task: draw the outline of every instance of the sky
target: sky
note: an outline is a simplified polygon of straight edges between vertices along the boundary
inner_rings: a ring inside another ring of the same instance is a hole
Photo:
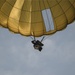
[[[0,75],[75,75],[75,22],[73,22],[73,23],[67,26],[67,28],[54,34],[50,36],[46,36],[48,37],[43,41],[44,45],[43,49],[40,53],[39,51],[34,49],[32,43],[31,45],[31,40],[33,40],[29,37],[26,37],[19,34],[15,34],[11,32],[7,29],[3,28],[0,27]]]

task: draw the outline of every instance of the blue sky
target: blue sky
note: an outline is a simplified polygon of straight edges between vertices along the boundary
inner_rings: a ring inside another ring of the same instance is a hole
[[[4,28],[0,28],[0,75],[75,75],[75,22],[73,22],[73,23],[67,26],[67,28],[54,34],[55,35],[52,35],[45,40],[43,41],[44,45],[42,52],[40,52],[36,50],[34,50],[33,45],[31,43],[31,39],[28,37],[22,36],[18,34],[14,34],[9,31],[8,30]]]

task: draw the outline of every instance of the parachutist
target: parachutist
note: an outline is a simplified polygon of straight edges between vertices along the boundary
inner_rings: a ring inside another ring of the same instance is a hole
[[[39,40],[35,41],[37,40],[32,40],[34,41],[30,41],[35,45],[33,45],[35,49],[39,50],[40,52],[42,50],[42,46],[44,46],[44,44],[42,44]]]

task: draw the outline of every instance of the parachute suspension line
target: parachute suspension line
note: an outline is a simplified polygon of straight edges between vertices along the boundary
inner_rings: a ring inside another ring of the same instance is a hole
[[[41,42],[44,40],[45,36],[43,36],[43,39],[42,37]]]
[[[48,39],[50,36],[50,35],[46,36],[45,36],[44,40]]]
[[[31,36],[29,37],[33,40],[36,40],[34,35],[32,38]]]
[[[33,37],[30,36],[31,39],[34,40]]]
[[[33,40],[36,40],[35,35],[33,30]]]
[[[34,35],[34,40],[36,40],[35,37]]]

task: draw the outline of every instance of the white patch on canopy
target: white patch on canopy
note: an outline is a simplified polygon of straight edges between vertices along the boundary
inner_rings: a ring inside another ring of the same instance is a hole
[[[46,9],[42,11],[42,14],[45,25],[46,29],[47,32],[51,30],[54,30],[54,24],[52,14],[50,9]]]

